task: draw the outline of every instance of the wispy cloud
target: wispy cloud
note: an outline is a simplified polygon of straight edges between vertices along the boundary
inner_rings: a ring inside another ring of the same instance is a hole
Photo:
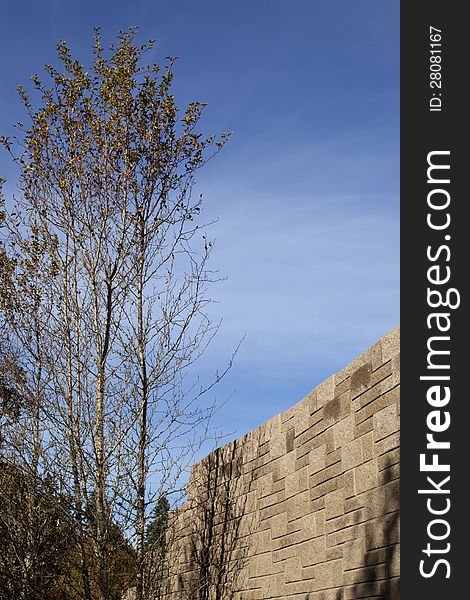
[[[377,130],[367,134],[350,132],[325,142],[297,147],[292,143],[279,150],[275,144],[264,144],[260,153],[258,143],[230,160],[230,169],[214,171],[198,186],[206,192],[208,212],[220,216],[213,232],[216,238],[214,261],[229,278],[213,292],[220,301],[216,311],[224,320],[222,332],[208,356],[209,362],[215,365],[246,331],[246,340],[241,348],[231,381],[238,390],[236,406],[242,409],[243,421],[268,416],[295,401],[334,370],[340,368],[384,333],[398,324],[398,244],[399,240],[397,184],[393,160],[375,144]],[[233,408],[226,407],[223,413],[230,423]],[[259,157],[253,163],[246,156]],[[244,177],[235,177],[238,168]]]

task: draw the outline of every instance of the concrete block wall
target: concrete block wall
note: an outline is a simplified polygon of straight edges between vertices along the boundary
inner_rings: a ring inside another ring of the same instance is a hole
[[[383,337],[360,357],[316,387],[307,397],[238,440],[220,449],[193,467],[189,489],[189,499],[176,516],[176,534],[167,558],[171,564],[167,590],[170,599],[213,600],[259,600],[272,599],[295,600],[344,600],[364,598],[399,598],[399,330],[395,329]]]

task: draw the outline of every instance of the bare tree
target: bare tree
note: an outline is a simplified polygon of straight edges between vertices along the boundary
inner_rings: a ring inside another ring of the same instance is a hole
[[[8,341],[18,350],[24,364],[33,407],[31,432],[20,449],[35,475],[50,471],[72,498],[77,524],[83,599],[94,600],[93,565],[98,565],[98,599],[111,600],[112,555],[116,550],[111,524],[116,523],[136,545],[136,598],[142,600],[145,590],[145,533],[148,516],[163,492],[173,489],[205,435],[214,406],[203,401],[204,395],[225,373],[217,373],[205,387],[187,375],[219,328],[208,318],[209,286],[219,277],[207,267],[212,246],[200,221],[201,199],[192,196],[195,172],[224,146],[229,134],[205,136],[197,129],[205,104],[192,101],[183,113],[178,112],[171,89],[175,61],[170,58],[165,68],[142,65],[143,56],[154,44],[136,45],[134,28],[120,34],[116,44],[105,50],[96,30],[90,70],[74,59],[64,41],[57,45],[61,68],[46,65],[49,87],[36,76],[31,79],[41,99],[37,108],[24,88],[18,88],[31,124],[16,137],[2,141],[20,169],[20,194],[14,209],[6,213],[5,245],[11,266],[9,291],[1,296]]]
[[[68,573],[67,554],[73,546],[73,526],[68,516],[67,507],[63,505],[66,499],[55,496],[47,483],[34,480],[29,471],[25,471],[19,467],[2,461],[0,465],[0,599],[5,600],[44,600],[52,598],[54,591],[60,588],[61,579]]]
[[[254,513],[248,504],[248,498],[253,486],[253,471],[245,467],[243,456],[247,448],[235,441],[215,450],[194,466],[191,471],[188,501],[169,514],[165,535],[164,560],[159,563],[160,554],[157,547],[153,554],[154,561],[149,563],[155,574],[152,578],[153,586],[149,597],[155,600],[167,600],[175,598],[186,600],[232,600],[243,587],[243,578],[250,552],[250,540],[256,525]]]

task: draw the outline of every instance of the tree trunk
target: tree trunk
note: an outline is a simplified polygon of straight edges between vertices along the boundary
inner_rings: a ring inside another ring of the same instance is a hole
[[[140,369],[140,399],[139,432],[137,463],[137,507],[136,528],[137,542],[136,546],[137,558],[136,600],[143,600],[144,586],[145,550],[145,529],[146,517],[145,513],[146,479],[146,469],[145,464],[147,440],[148,381],[146,358],[146,344],[144,327],[143,300],[144,286],[143,282],[145,250],[145,224],[142,218],[140,225],[140,253],[138,269],[137,309],[138,325],[138,354]]]

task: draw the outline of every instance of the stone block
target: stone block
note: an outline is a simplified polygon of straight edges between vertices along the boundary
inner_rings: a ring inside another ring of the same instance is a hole
[[[260,431],[260,444],[270,439],[277,434],[281,433],[282,415],[283,413],[276,415],[264,423],[259,427]]]
[[[336,490],[325,495],[325,516],[326,520],[334,518],[344,513],[344,504],[345,500],[344,495],[344,490],[341,488]]]
[[[369,432],[361,437],[362,450],[363,460],[368,461],[374,458],[374,439],[373,432]]]
[[[370,519],[366,525],[366,532],[365,536],[366,542],[366,550],[370,551],[371,550],[387,546],[391,546],[399,541],[399,513],[397,511],[386,515],[382,515],[374,519]]]
[[[270,550],[254,556],[251,560],[250,565],[251,577],[260,577],[273,574],[275,571],[275,567],[272,560],[272,553]]]
[[[264,600],[267,598],[273,598],[277,595],[281,594],[285,594],[286,590],[284,569],[282,566],[282,572],[267,577],[260,581],[259,580],[255,582],[255,585],[261,585],[261,591],[262,595],[260,597]]]
[[[366,556],[366,552],[364,540],[361,538],[357,538],[359,539],[354,539],[344,544],[344,551],[343,555],[344,561],[344,566],[345,570],[355,570],[365,565]]]
[[[397,413],[397,406],[394,404],[384,408],[375,414],[373,415],[374,435],[375,443],[386,437],[398,431],[399,427],[399,419]]]
[[[262,553],[271,548],[271,541],[272,541],[270,528],[265,530],[257,531],[253,532],[251,537],[252,541],[252,545],[255,553],[258,554]]]
[[[286,508],[287,516],[289,521],[297,519],[309,513],[311,509],[310,492],[309,490],[305,490],[307,491],[300,492],[293,496],[289,498],[286,502]]]
[[[325,511],[321,510],[316,513],[316,535],[319,536],[324,536],[326,532],[325,521]]]
[[[369,388],[372,370],[372,366],[370,362],[368,362],[360,367],[352,373],[351,378],[351,396],[353,399],[360,395],[363,391]]]
[[[314,449],[309,452],[309,474],[312,475],[320,471],[325,468],[326,464],[326,444]]]
[[[361,439],[355,439],[345,445],[342,449],[341,460],[342,470],[346,471],[355,467],[362,463],[362,444]]]
[[[385,362],[391,359],[400,353],[400,332],[398,327],[381,338],[383,361]]]
[[[265,496],[272,494],[273,490],[272,491],[273,485],[273,473],[271,472],[266,474],[259,477],[256,482],[257,484],[258,497],[261,498]]]
[[[316,519],[315,512],[312,510],[307,514],[303,516],[299,519],[299,525],[300,529],[303,533],[305,539],[310,539],[314,537],[316,532]]]
[[[355,474],[356,490],[358,494],[362,493],[366,490],[376,487],[378,484],[378,471],[377,464],[375,460],[371,460],[359,466],[355,470]]]
[[[333,560],[322,563],[315,566],[315,590],[322,590],[330,588],[336,588],[342,586],[343,582],[343,559]]]
[[[295,433],[295,429],[293,428],[289,428],[286,433],[286,452],[289,453],[293,451],[294,449]]]
[[[301,557],[302,567],[311,566],[322,562],[326,560],[326,547],[325,536],[321,536],[307,541],[303,543],[299,546],[299,553]]]
[[[287,583],[299,581],[302,579],[302,569],[301,558],[296,556],[288,559],[287,558],[284,564],[285,568],[285,582]]]
[[[332,426],[325,431],[326,448],[327,454],[327,455],[332,453],[335,451],[335,447],[334,436]],[[327,467],[329,465],[328,464],[332,464],[330,459],[330,463],[328,458],[327,456]]]
[[[297,404],[297,410],[293,420],[293,424],[296,437],[309,429],[310,425],[311,404],[311,400],[308,396],[301,401],[301,402]]]
[[[344,498],[350,498],[356,495],[355,476],[353,470],[345,472],[342,476],[342,485],[344,492]]]
[[[382,340],[377,341],[369,350],[367,354],[369,355],[369,359],[372,365],[372,369],[374,370],[380,367],[385,361],[383,355]]]
[[[394,511],[399,510],[399,480],[395,480],[369,491],[364,494],[364,502],[368,509],[368,518],[374,518]]]
[[[324,405],[323,410],[323,417],[326,428],[337,422],[346,416],[351,412],[350,393],[351,392],[347,391],[339,396],[335,397]]]
[[[322,407],[334,398],[334,389],[335,391],[334,377],[331,377],[326,380],[317,386],[316,390],[317,398],[317,406]]]
[[[286,434],[281,432],[276,434],[270,438],[270,460],[274,460],[282,456],[286,455],[287,451],[286,444]]]
[[[393,357],[391,362],[392,364],[392,382],[394,386],[396,386],[400,384],[400,355],[398,355]]]
[[[341,448],[354,439],[354,427],[355,423],[353,415],[349,415],[338,422],[334,425],[333,430],[334,442],[335,448]]]
[[[308,489],[308,472],[307,467],[298,471],[294,471],[293,473],[286,475],[285,480],[285,495],[286,499]]]
[[[271,517],[271,539],[277,538],[283,536],[287,534],[287,515],[286,511]]]

